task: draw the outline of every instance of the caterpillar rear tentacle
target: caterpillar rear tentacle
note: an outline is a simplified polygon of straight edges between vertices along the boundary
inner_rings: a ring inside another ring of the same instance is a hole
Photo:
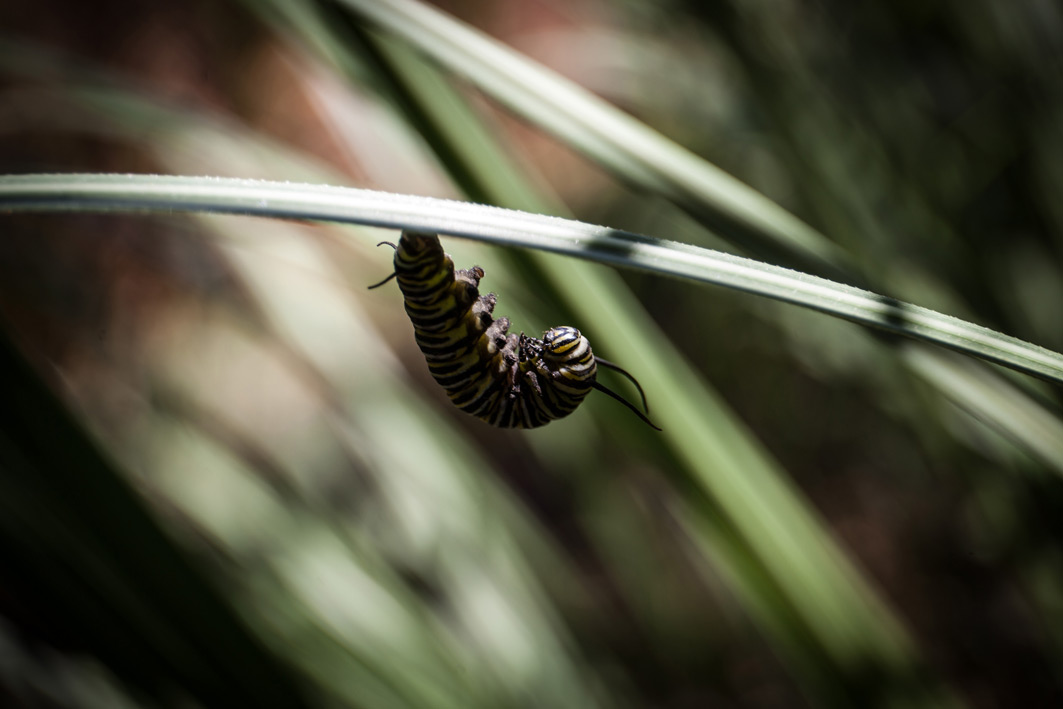
[[[509,319],[492,317],[497,298],[493,293],[480,296],[478,286],[485,273],[480,267],[456,270],[449,255],[445,253],[436,235],[404,231],[398,243],[382,242],[395,248],[394,272],[371,289],[397,279],[417,340],[431,373],[457,407],[489,424],[505,428],[534,428],[571,414],[594,388],[621,402],[650,427],[661,430],[631,403],[595,380],[598,365],[617,371],[636,386],[648,415],[645,394],[633,376],[618,366],[595,356],[587,339],[576,328],[568,326],[555,327],[545,332],[542,339],[508,333]]]
[[[389,282],[397,276],[397,272],[393,272],[383,280],[373,285],[368,286],[368,289],[374,289],[384,285]],[[387,244],[397,251],[398,247],[395,243],[387,241],[382,241],[376,244],[377,247]]]

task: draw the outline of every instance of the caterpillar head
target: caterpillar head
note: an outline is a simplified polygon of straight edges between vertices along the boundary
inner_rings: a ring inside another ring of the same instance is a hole
[[[575,327],[567,326],[560,326],[549,329],[543,336],[543,353],[545,357],[554,360],[580,360],[590,349],[589,341]]]

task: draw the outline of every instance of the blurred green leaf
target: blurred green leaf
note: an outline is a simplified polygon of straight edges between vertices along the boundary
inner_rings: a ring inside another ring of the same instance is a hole
[[[166,706],[188,697],[207,707],[254,705],[310,706],[306,694],[287,669],[250,633],[218,588],[207,582],[162,530],[107,457],[6,338],[0,333],[0,496],[0,550],[5,561],[0,573],[6,593],[32,617],[58,646],[94,654],[133,687]]]

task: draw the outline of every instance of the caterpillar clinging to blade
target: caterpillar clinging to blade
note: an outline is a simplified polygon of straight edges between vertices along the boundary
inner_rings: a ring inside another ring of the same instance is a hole
[[[426,358],[430,372],[459,409],[487,423],[504,428],[534,428],[571,414],[594,388],[619,401],[654,429],[661,430],[631,403],[595,380],[598,366],[616,371],[634,382],[646,409],[645,395],[637,381],[623,369],[594,355],[588,341],[575,327],[563,326],[548,329],[542,339],[508,333],[509,318],[494,319],[492,315],[496,302],[496,294],[479,295],[478,285],[485,272],[479,267],[456,270],[449,255],[444,252],[437,235],[403,231],[398,245],[386,242],[395,249],[394,274],[369,288],[376,288],[396,278],[404,297],[406,311],[414,326],[416,342]]]

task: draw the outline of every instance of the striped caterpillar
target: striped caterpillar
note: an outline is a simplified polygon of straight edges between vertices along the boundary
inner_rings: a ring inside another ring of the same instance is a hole
[[[492,318],[496,294],[479,295],[478,285],[485,272],[479,267],[455,270],[451,257],[444,252],[437,235],[403,231],[398,244],[382,241],[395,249],[393,274],[369,288],[377,288],[396,278],[404,297],[405,308],[413,324],[418,346],[426,358],[430,372],[459,409],[491,425],[506,428],[534,428],[571,414],[594,388],[623,403],[650,427],[661,430],[631,403],[595,380],[599,365],[624,375],[635,385],[647,409],[643,389],[629,373],[614,364],[595,356],[587,339],[575,327],[563,326],[547,329],[542,339],[508,333],[509,318]]]

